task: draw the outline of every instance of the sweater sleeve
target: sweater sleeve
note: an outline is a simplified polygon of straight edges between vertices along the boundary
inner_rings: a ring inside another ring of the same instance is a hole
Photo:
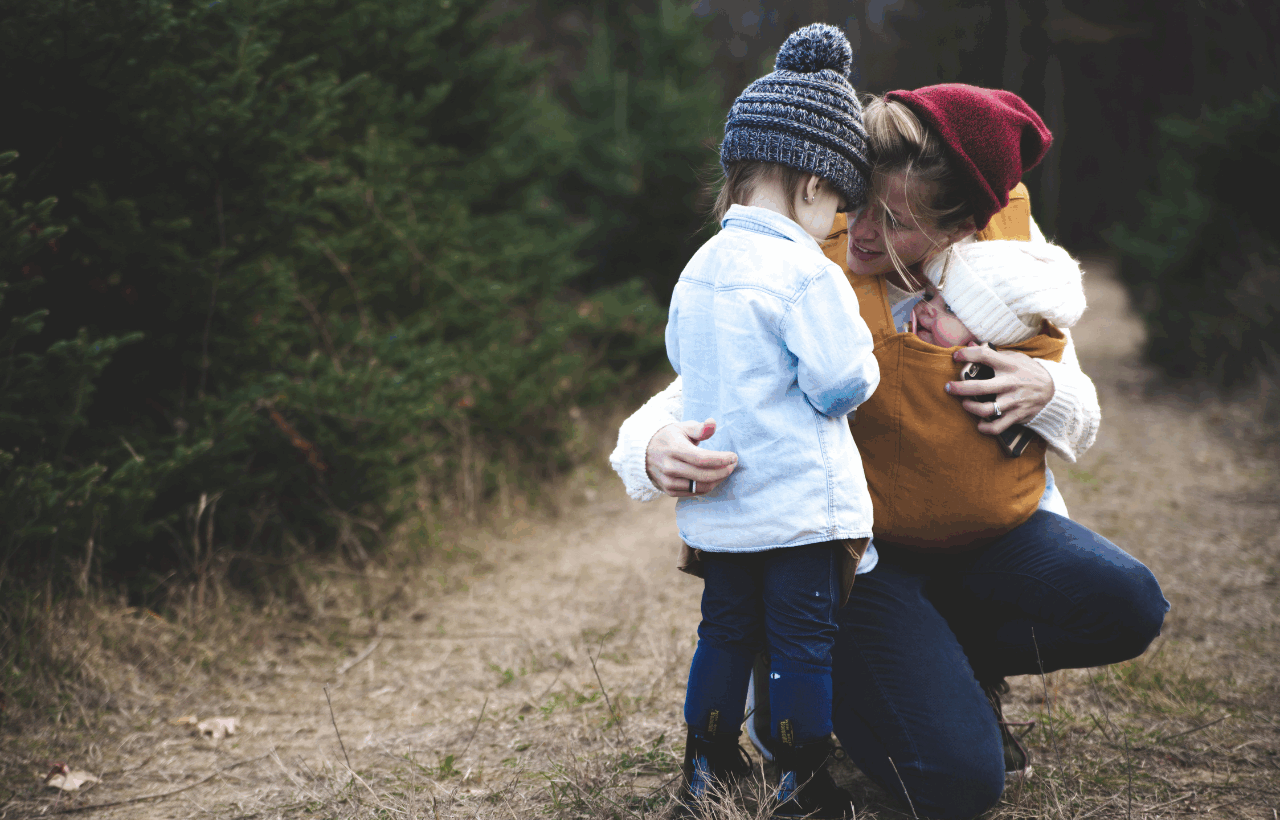
[[[1040,360],[1052,379],[1055,392],[1049,403],[1025,425],[1045,439],[1050,449],[1069,463],[1073,463],[1090,448],[1095,441],[1101,416],[1096,390],[1092,380],[1081,370],[1073,341],[1069,330],[1063,330],[1067,343],[1061,362]]]
[[[1095,441],[1101,417],[1101,413],[1094,383],[1081,369],[1070,331],[1063,329],[1067,344],[1060,362],[1039,360],[1049,374],[1054,385],[1054,394],[1050,402],[1025,425],[1044,438],[1049,448],[1067,462],[1073,463],[1089,449]],[[1032,242],[1043,243],[1048,242],[1040,228],[1032,217],[1029,226]]]
[[[682,381],[678,376],[670,385],[652,397],[640,408],[621,424],[619,429],[617,444],[610,456],[610,464],[623,481],[629,496],[637,501],[651,501],[662,494],[649,477],[646,467],[646,451],[653,436],[666,425],[681,422],[683,415]]]

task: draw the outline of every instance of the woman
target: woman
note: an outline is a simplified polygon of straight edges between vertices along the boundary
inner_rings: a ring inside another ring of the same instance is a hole
[[[925,818],[968,818],[997,803],[1008,771],[1023,771],[1028,763],[999,716],[999,696],[1007,676],[1110,664],[1141,654],[1158,633],[1168,606],[1149,570],[1105,539],[1070,520],[1049,472],[1039,510],[1011,532],[976,546],[923,552],[880,541],[864,557],[852,597],[838,615],[839,632],[833,655],[833,726],[846,752],[866,774]],[[899,326],[915,304],[924,261],[956,242],[1000,235],[1003,213],[1026,205],[1019,178],[1042,158],[1051,138],[1037,115],[1012,93],[945,84],[870,100],[863,117],[876,162],[871,203],[839,237],[842,260],[862,300],[867,290],[858,285],[882,277],[885,306],[863,305],[863,310],[890,308]],[[1094,390],[1069,343],[1061,364],[975,347],[956,351],[956,361],[989,364],[997,375],[980,383],[950,382],[947,388],[978,421],[978,430],[992,436],[1019,422],[1037,432],[1053,451],[1072,462],[1092,444],[1099,416]],[[696,445],[714,434],[714,421],[683,421],[679,379],[624,423],[612,461],[634,498],[711,493],[736,467],[733,453],[702,452]],[[1027,214],[1029,241],[1044,241]]]

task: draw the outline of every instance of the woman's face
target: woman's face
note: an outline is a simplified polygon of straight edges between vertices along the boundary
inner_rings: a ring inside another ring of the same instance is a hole
[[[856,275],[881,275],[893,272],[895,267],[887,248],[891,245],[902,264],[909,268],[924,260],[927,256],[948,247],[955,239],[929,226],[920,224],[910,211],[905,188],[905,172],[899,172],[886,177],[885,189],[881,194],[883,207],[874,194],[868,205],[851,217],[848,235],[847,262],[849,271]],[[887,215],[888,233],[883,230],[882,218]]]

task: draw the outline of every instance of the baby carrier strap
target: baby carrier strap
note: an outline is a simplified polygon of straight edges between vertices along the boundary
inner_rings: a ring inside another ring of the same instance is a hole
[[[881,369],[881,382],[872,397],[859,407],[850,427],[860,452],[873,504],[875,538],[922,550],[979,546],[1025,522],[1035,512],[1045,489],[1045,443],[1037,437],[1017,459],[1007,456],[995,438],[977,431],[978,420],[963,409],[958,398],[945,393],[945,382],[959,380],[962,365],[951,358],[956,348],[936,347],[909,333],[897,333],[877,343],[874,351]],[[1059,329],[1046,322],[1042,334],[1020,344],[1001,348],[1059,362],[1066,340]]]

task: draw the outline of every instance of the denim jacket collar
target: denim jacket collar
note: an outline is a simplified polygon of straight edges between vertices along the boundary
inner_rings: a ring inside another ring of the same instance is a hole
[[[786,216],[765,208],[735,204],[728,210],[721,223],[722,229],[730,226],[794,241],[805,247],[822,253],[820,244],[797,223]]]

